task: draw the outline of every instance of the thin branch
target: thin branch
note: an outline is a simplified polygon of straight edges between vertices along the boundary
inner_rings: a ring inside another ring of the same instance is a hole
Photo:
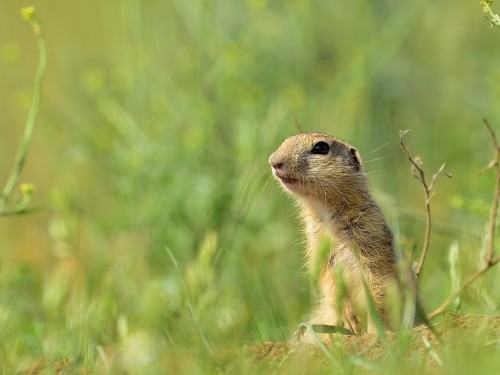
[[[495,265],[500,262],[500,256],[494,257],[495,237],[497,218],[500,196],[500,147],[495,133],[487,120],[483,119],[484,123],[490,135],[494,148],[494,159],[488,163],[488,165],[479,172],[481,173],[490,169],[495,169],[495,185],[489,221],[488,238],[487,248],[483,265],[467,278],[467,279],[457,290],[453,291],[447,299],[436,309],[427,316],[431,319],[445,312],[450,304],[471,284],[484,274]]]
[[[420,274],[426,258],[430,244],[430,237],[432,224],[432,220],[430,204],[434,194],[433,190],[436,180],[440,175],[444,175],[448,177],[452,177],[451,173],[442,173],[445,166],[444,163],[432,177],[430,184],[427,183],[423,167],[423,163],[419,157],[413,157],[410,152],[404,141],[404,136],[412,130],[405,130],[400,132],[400,144],[409,161],[412,165],[412,171],[414,176],[420,183],[424,189],[425,199],[426,220],[426,224],[424,241],[420,255],[420,258],[415,269],[415,274],[417,278]]]
[[[436,309],[428,315],[428,319],[432,319],[441,314],[445,312],[450,304],[471,284],[488,271],[491,267],[500,262],[500,256],[494,258],[490,263],[486,263],[479,269],[468,278],[458,289],[451,293],[449,297]]]

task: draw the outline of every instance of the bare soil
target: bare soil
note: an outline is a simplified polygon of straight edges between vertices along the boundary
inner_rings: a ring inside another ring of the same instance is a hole
[[[416,327],[406,332],[386,332],[386,343],[382,341],[377,334],[351,335],[337,335],[326,345],[330,352],[343,351],[347,354],[355,354],[364,360],[370,361],[375,360],[384,360],[387,356],[389,350],[398,350],[397,345],[392,345],[397,338],[398,346],[405,342],[405,348],[401,348],[406,353],[411,353],[413,357],[417,356],[423,361],[431,362],[424,365],[429,369],[433,367],[438,356],[428,355],[433,352],[439,353],[441,344],[468,333],[475,334],[480,331],[485,334],[487,340],[498,340],[500,336],[500,317],[495,317],[480,315],[472,315],[448,314],[439,325],[435,327],[437,335],[424,325]],[[282,373],[296,373],[298,369],[303,368],[304,364],[315,364],[314,368],[328,367],[331,363],[329,358],[321,350],[317,344],[274,342],[267,342],[262,345],[250,348],[248,352],[254,359],[260,368]]]

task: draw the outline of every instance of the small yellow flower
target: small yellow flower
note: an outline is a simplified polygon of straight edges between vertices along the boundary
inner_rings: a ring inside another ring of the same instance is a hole
[[[24,20],[29,21],[34,20],[36,16],[36,11],[34,6],[29,6],[21,8],[21,15]]]
[[[20,185],[20,189],[23,195],[27,196],[31,196],[36,190],[36,186],[34,184],[28,183],[21,183]]]

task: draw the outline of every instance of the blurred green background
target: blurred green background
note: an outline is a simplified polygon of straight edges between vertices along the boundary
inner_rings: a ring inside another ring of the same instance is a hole
[[[286,340],[311,309],[310,287],[302,266],[303,246],[294,204],[272,180],[266,159],[285,137],[297,133],[296,118],[304,130],[332,133],[358,147],[365,160],[370,184],[396,233],[401,247],[416,258],[423,242],[423,195],[399,147],[399,129],[414,129],[407,138],[413,153],[423,157],[429,176],[445,161],[453,180],[439,180],[433,206],[435,222],[432,245],[421,283],[423,301],[430,311],[448,295],[451,288],[448,254],[452,245],[459,248],[457,266],[463,278],[474,269],[481,256],[481,245],[492,194],[493,176],[476,174],[493,156],[490,140],[481,120],[486,117],[500,131],[500,31],[490,28],[478,2],[435,1],[221,0],[122,0],[73,2],[55,1],[35,3],[48,44],[49,64],[35,136],[21,180],[38,186],[32,206],[41,207],[41,213],[0,219],[0,361],[6,374],[41,356],[54,359],[68,356],[91,367],[100,358],[118,358],[127,370],[142,363],[173,366],[176,350],[212,347],[238,348],[268,340]],[[8,176],[27,115],[38,56],[31,29],[18,14],[23,1],[2,0],[0,15],[0,185]],[[500,274],[494,270],[462,296],[461,312],[500,314],[500,285],[491,281]],[[147,349],[139,359],[128,353],[135,344]]]

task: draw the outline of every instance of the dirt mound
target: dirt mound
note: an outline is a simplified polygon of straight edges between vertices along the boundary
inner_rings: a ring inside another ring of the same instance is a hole
[[[292,369],[292,373],[303,367],[305,363],[314,364],[319,368],[337,363],[348,355],[353,356],[367,367],[372,360],[381,360],[378,362],[383,364],[389,353],[394,356],[394,351],[400,351],[402,359],[406,356],[415,358],[429,369],[441,362],[439,358],[440,349],[443,344],[465,335],[482,333],[485,340],[498,340],[500,336],[500,317],[489,317],[489,316],[449,314],[435,328],[436,334],[427,327],[422,325],[405,332],[386,332],[386,338],[381,338],[376,334],[367,334],[359,336],[353,336],[334,335],[326,346],[328,353],[323,352],[317,344],[267,342],[263,345],[250,348],[249,353],[255,360],[257,365],[266,369],[286,373]]]

